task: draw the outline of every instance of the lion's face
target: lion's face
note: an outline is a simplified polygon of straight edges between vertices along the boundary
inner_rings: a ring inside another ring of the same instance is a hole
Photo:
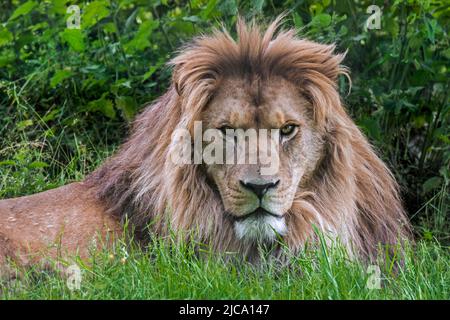
[[[238,79],[225,79],[202,114],[203,129],[219,129],[222,133],[222,139],[237,138],[229,135],[231,129],[241,129],[247,132],[252,129],[259,133],[257,141],[249,141],[257,146],[257,162],[250,163],[251,146],[245,145],[245,164],[236,160],[231,164],[214,164],[206,165],[206,173],[216,185],[226,211],[235,221],[235,231],[238,238],[248,240],[273,240],[277,234],[286,234],[285,215],[291,207],[296,193],[303,180],[312,174],[323,152],[323,142],[320,134],[313,121],[313,115],[310,104],[298,91],[293,84],[279,77],[273,77],[272,79],[248,84],[248,80]],[[265,144],[258,143],[264,133],[267,138]],[[268,149],[276,145],[276,156]],[[271,163],[262,155],[270,155]],[[278,134],[270,135],[271,129],[280,129],[273,132]],[[271,166],[276,170],[264,170]],[[266,133],[259,129],[267,129]]]

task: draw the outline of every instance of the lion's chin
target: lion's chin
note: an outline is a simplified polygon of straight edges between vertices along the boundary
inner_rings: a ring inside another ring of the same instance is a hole
[[[242,219],[235,220],[234,225],[235,232],[238,239],[243,241],[260,243],[265,242],[272,242],[276,240],[278,236],[283,236],[287,233],[287,229],[284,217],[267,214],[254,214]]]

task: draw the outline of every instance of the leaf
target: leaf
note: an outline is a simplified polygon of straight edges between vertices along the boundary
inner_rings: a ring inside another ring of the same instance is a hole
[[[107,33],[108,33],[112,34],[117,32],[117,31],[116,27],[114,23],[107,23],[102,26],[104,31]]]
[[[142,81],[145,81],[146,80],[154,74],[154,72],[160,67],[157,65],[155,65],[150,67],[149,71],[146,72],[142,77]]]
[[[344,36],[348,34],[348,28],[344,25],[343,24],[340,28],[339,32],[339,36],[343,37]]]
[[[11,50],[4,50],[0,55],[0,67],[4,67],[5,66],[11,64],[15,61],[15,56],[13,51]]]
[[[428,194],[427,193],[440,187],[442,182],[442,178],[440,177],[432,177],[425,181],[425,182],[422,187],[424,195],[425,194]]]
[[[363,128],[365,132],[369,137],[379,141],[381,140],[381,129],[378,122],[375,118],[369,117],[365,117],[361,119],[360,120],[358,124]]]
[[[256,12],[261,13],[265,3],[265,0],[256,0],[254,1],[253,2],[253,7]]]
[[[203,19],[204,20],[206,20],[208,18],[210,18],[211,14],[216,7],[217,5],[217,0],[209,0],[206,6],[207,7],[203,9],[200,14]]]
[[[127,96],[121,96],[115,99],[115,101],[117,108],[121,110],[125,119],[129,121],[133,118],[137,110],[137,104],[134,98]]]
[[[312,21],[311,23],[316,26],[322,28],[329,26],[331,23],[332,19],[330,15],[325,13],[321,13],[313,17]]]
[[[24,120],[17,123],[17,125],[16,125],[19,130],[21,130],[33,125],[33,121],[30,119],[26,120]]]
[[[55,133],[53,129],[51,128],[47,129],[44,133],[44,135],[46,138],[55,137]]]
[[[46,114],[43,118],[42,116],[42,121],[46,122],[54,120],[56,117],[61,111],[62,110],[58,108],[56,109],[55,109]]]
[[[426,21],[426,25],[427,37],[434,45],[435,40],[435,36],[437,25],[437,21],[435,20],[431,20],[427,19]]]
[[[303,20],[302,19],[300,15],[296,12],[294,12],[293,17],[294,24],[297,29],[299,29],[304,26]]]
[[[21,5],[15,10],[11,16],[8,21],[11,21],[21,16],[28,14],[37,4],[37,2],[33,1],[27,1]]]
[[[423,237],[424,239],[429,241],[432,240],[433,240],[433,232],[428,230],[424,230],[423,233]]]
[[[424,127],[426,123],[426,119],[424,115],[419,115],[414,117],[412,122],[414,127],[419,129]]]
[[[88,28],[96,24],[97,22],[106,17],[109,16],[110,12],[108,8],[108,3],[105,1],[94,1],[90,3],[85,7],[84,12],[81,18],[83,28]]]
[[[31,163],[27,166],[30,168],[44,168],[50,166],[46,163],[41,161],[35,161]]]
[[[150,45],[150,37],[154,29],[156,29],[159,25],[158,21],[154,20],[147,20],[141,24],[133,39],[124,45],[124,48],[127,53],[133,53],[144,49]]]
[[[9,43],[13,40],[13,36],[12,34],[6,27],[0,26],[0,47],[5,45]]]
[[[201,19],[197,16],[193,15],[191,16],[187,16],[182,18],[183,21],[187,21],[189,22],[196,23],[201,22]]]
[[[116,118],[116,113],[114,109],[112,101],[103,97],[97,100],[93,101],[91,101],[88,105],[88,110],[93,111],[98,111],[102,113],[106,116],[112,119]]]
[[[56,71],[54,76],[51,78],[50,82],[50,86],[53,88],[66,79],[72,76],[73,74],[73,72],[69,70],[60,70]]]
[[[218,10],[223,13],[224,16],[230,15],[233,16],[237,14],[238,12],[238,5],[236,0],[224,0],[226,1],[221,1],[219,7],[218,5]]]
[[[64,14],[66,13],[67,9],[68,6],[66,5],[69,0],[53,0],[51,1],[52,5],[51,11],[55,13]]]
[[[16,165],[16,162],[12,160],[3,160],[5,161],[0,161],[0,166],[7,165]]]
[[[80,29],[65,29],[64,31],[60,33],[61,38],[66,42],[67,42],[72,49],[78,52],[80,52],[84,51],[85,47],[84,40],[84,36]]]
[[[324,8],[323,7],[320,3],[315,3],[311,5],[310,4],[309,10],[311,14],[316,16],[317,15],[321,14]]]

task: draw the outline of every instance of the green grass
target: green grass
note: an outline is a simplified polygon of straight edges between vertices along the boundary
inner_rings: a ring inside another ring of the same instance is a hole
[[[211,253],[205,253],[200,257],[195,252],[194,247],[154,240],[145,252],[138,248],[127,248],[119,245],[113,250],[97,252],[89,265],[78,262],[81,268],[82,278],[79,290],[69,290],[66,278],[59,273],[27,269],[21,279],[3,285],[0,299],[450,299],[450,277],[449,252],[435,243],[419,242],[414,249],[407,250],[403,266],[395,270],[391,264],[381,265],[381,289],[370,289],[367,284],[372,273],[364,264],[348,260],[342,250],[335,248],[327,252],[310,250],[303,252],[293,260],[289,267],[281,267],[276,263],[266,261],[257,266],[240,261],[232,261],[224,262],[223,258]]]

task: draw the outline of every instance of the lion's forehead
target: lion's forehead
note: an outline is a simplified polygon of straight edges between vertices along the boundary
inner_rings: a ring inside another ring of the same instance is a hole
[[[207,127],[218,127],[225,124],[238,128],[279,128],[287,121],[295,121],[303,123],[307,120],[308,114],[307,109],[308,103],[295,88],[291,83],[281,78],[273,79],[262,81],[261,97],[255,100],[254,93],[254,88],[243,79],[230,79],[224,80],[211,101],[203,113],[203,120]]]

